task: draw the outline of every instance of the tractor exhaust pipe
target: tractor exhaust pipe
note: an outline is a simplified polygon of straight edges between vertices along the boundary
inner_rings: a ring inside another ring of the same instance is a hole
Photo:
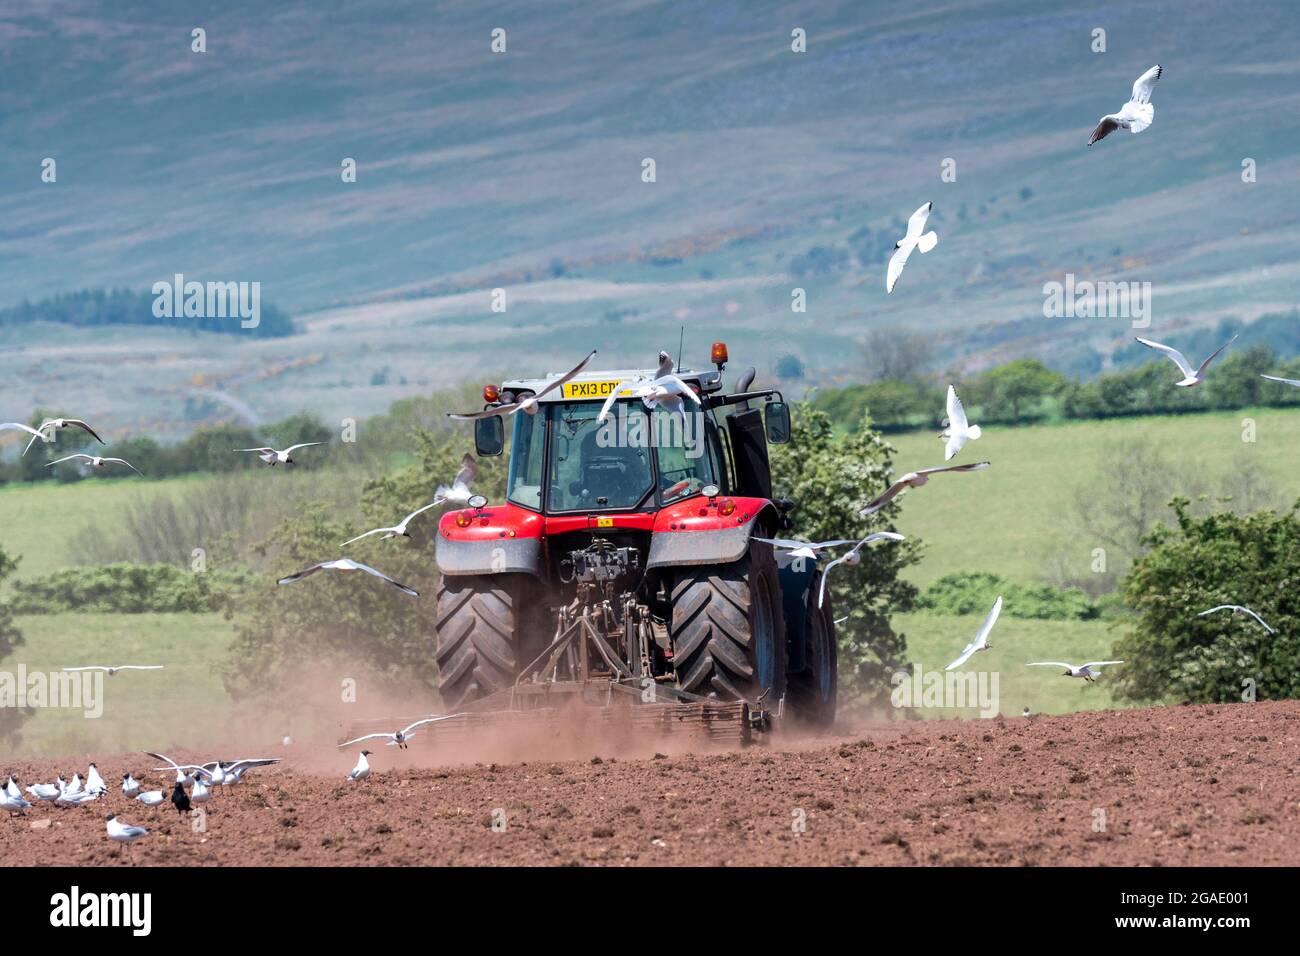
[[[748,391],[756,376],[756,369],[752,366],[748,366],[742,373],[736,384],[736,392],[741,393]],[[747,401],[739,404],[742,410],[749,410],[749,404]]]

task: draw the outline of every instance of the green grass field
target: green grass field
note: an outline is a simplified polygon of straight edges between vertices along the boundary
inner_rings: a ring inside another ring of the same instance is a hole
[[[1061,669],[1025,666],[1029,661],[1056,660],[1079,664],[1098,659],[1111,659],[1111,647],[1123,628],[1103,621],[1052,621],[1011,618],[1003,614],[990,637],[991,648],[976,655],[958,672],[997,672],[998,711],[1006,716],[1020,716],[1027,705],[1033,713],[1058,713],[1126,706],[1115,702],[1109,694],[1105,673],[1096,685],[1063,676]],[[911,662],[924,673],[939,672],[956,657],[978,629],[983,616],[944,616],[912,613],[893,616],[893,626],[906,635]],[[977,717],[977,710],[921,707],[914,713],[925,718]]]
[[[230,703],[217,672],[233,633],[233,625],[216,614],[67,614],[20,617],[17,622],[27,641],[0,664],[0,669],[14,673],[21,662],[29,673],[92,664],[162,664],[163,671],[124,671],[103,678],[103,715],[89,720],[82,710],[41,708],[24,723],[19,750],[24,753],[87,755],[169,747],[182,740],[187,747],[229,738]]]
[[[908,570],[908,578],[921,587],[950,572],[983,570],[1026,582],[1042,580],[1054,561],[1062,558],[1085,570],[1099,542],[1076,527],[1071,505],[1075,491],[1102,487],[1104,463],[1128,442],[1149,442],[1166,447],[1172,456],[1183,448],[1193,467],[1214,481],[1253,462],[1271,491],[1287,502],[1300,495],[1300,413],[1278,409],[1257,409],[1199,415],[1122,419],[1018,427],[990,426],[979,440],[968,444],[953,463],[989,460],[992,467],[979,473],[939,475],[923,487],[909,490],[903,498],[899,531],[919,537],[926,544],[921,563]],[[942,443],[931,431],[889,436],[899,452],[894,462],[898,473],[943,463]],[[1168,474],[1168,497],[1187,490],[1181,473]],[[1242,442],[1242,419],[1256,420],[1256,442]]]
[[[22,557],[15,578],[30,578],[45,574],[72,563],[78,536],[86,532],[89,526],[106,518],[144,493],[166,493],[210,480],[210,476],[193,475],[157,480],[141,480],[137,478],[94,478],[68,483],[46,482],[0,486],[0,515],[4,516],[0,529],[0,546],[12,557]]]

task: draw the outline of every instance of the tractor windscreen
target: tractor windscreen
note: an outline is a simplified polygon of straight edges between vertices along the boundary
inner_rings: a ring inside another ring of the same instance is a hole
[[[651,416],[640,401],[618,402],[606,423],[596,421],[602,405],[592,402],[546,403],[536,416],[516,415],[507,495],[511,501],[540,511],[544,472],[547,478],[545,509],[548,513],[626,509],[649,503],[656,488],[664,504],[691,495],[716,479],[700,417],[656,409]],[[550,429],[549,456],[544,452],[547,425]]]

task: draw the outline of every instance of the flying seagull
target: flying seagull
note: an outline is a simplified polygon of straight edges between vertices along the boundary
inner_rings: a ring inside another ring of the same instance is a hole
[[[108,463],[122,464],[129,468],[137,474],[143,476],[140,471],[124,459],[111,457],[94,456],[82,453],[77,453],[47,463],[45,467],[49,467],[64,462],[76,459],[81,459],[89,463],[92,468],[102,468]]]
[[[950,385],[948,390],[946,407],[948,420],[945,429],[939,437],[946,439],[945,460],[950,460],[963,447],[967,440],[976,440],[981,437],[982,431],[979,425],[969,425],[963,406],[955,391],[954,386]]]
[[[360,752],[357,764],[349,774],[348,778],[355,781],[367,778],[372,771],[366,757],[372,753],[366,749]]]
[[[931,210],[933,203],[927,202],[913,213],[908,222],[907,231],[904,237],[895,243],[895,250],[889,261],[886,282],[887,294],[892,292],[913,250],[918,249],[923,254],[934,248],[938,241],[937,233],[933,230],[926,233],[922,233]]]
[[[865,545],[877,540],[901,541],[905,540],[903,535],[893,532],[874,532],[857,542],[854,547],[840,557],[828,563],[822,574],[819,592],[818,608],[824,604],[827,577],[832,569],[839,564],[846,563],[853,566],[860,562],[861,550]]]
[[[349,544],[369,536],[382,533],[384,541],[398,536],[411,537],[406,528],[410,521],[415,517],[441,503],[441,498],[410,513],[396,525],[391,527],[384,527],[373,529],[344,542],[340,547],[345,547]]]
[[[116,665],[112,666],[94,665],[89,666],[67,667],[60,669],[65,672],[92,671],[103,671],[111,676],[122,670],[148,670],[163,669],[163,665]]]
[[[816,559],[821,551],[847,545],[854,545],[858,543],[856,539],[846,539],[825,541],[812,543],[787,539],[769,539],[756,536],[754,540],[760,541],[788,551],[791,557],[811,559]]]
[[[1103,116],[1094,130],[1088,142],[1089,147],[1118,128],[1125,128],[1136,134],[1144,130],[1151,125],[1154,115],[1154,106],[1150,102],[1151,93],[1156,82],[1162,75],[1162,68],[1158,64],[1141,75],[1133,85],[1130,100],[1116,113]]]
[[[1228,610],[1238,615],[1247,615],[1253,618],[1271,634],[1277,634],[1276,630],[1269,625],[1254,611],[1247,607],[1239,605],[1226,604],[1213,607],[1196,615],[1203,617],[1224,610]]]
[[[477,462],[471,455],[467,454],[462,458],[461,466],[453,480],[450,487],[443,485],[438,486],[435,493],[435,504],[446,502],[463,507],[467,504],[471,494],[471,485],[478,475],[479,469]]]
[[[548,383],[535,393],[515,402],[499,404],[478,412],[464,413],[448,413],[448,417],[457,420],[472,420],[490,417],[496,415],[514,414],[521,410],[531,415],[536,414],[538,401],[545,395],[565,384],[578,375],[596,354],[596,350],[592,350],[581,362],[570,371]]]
[[[23,454],[27,453],[38,438],[45,438],[48,429],[50,436],[48,440],[52,441],[56,431],[71,427],[80,428],[89,434],[101,444],[106,444],[101,437],[84,420],[61,418],[47,419],[36,429],[37,433],[32,438],[24,449]]]
[[[1183,373],[1184,379],[1173,384],[1183,387],[1193,387],[1204,381],[1206,371],[1213,360],[1236,340],[1237,335],[1233,335],[1231,339],[1208,357],[1197,369],[1193,370],[1190,364],[1183,354],[1175,349],[1157,342],[1140,337],[1135,337],[1137,341],[1146,346],[1161,352],[1173,361]]]
[[[292,445],[281,451],[266,446],[254,448],[236,449],[235,452],[255,452],[263,462],[273,467],[278,463],[289,464],[296,464],[291,456],[292,452],[300,448],[324,444],[326,442],[305,442]]]
[[[666,351],[660,351],[659,356],[659,365],[654,378],[643,377],[635,380],[619,383],[609,394],[597,418],[598,423],[606,421],[615,402],[621,397],[628,396],[641,399],[647,409],[653,409],[658,406],[673,414],[685,414],[683,397],[688,397],[698,405],[702,405],[700,398],[686,382],[676,375],[674,361]]]
[[[420,719],[400,730],[392,733],[374,733],[353,739],[338,745],[341,749],[356,743],[371,739],[386,739],[390,746],[396,745],[401,749],[407,749],[407,741],[414,736],[413,731],[420,726],[452,718],[461,715],[454,714]]]
[[[1082,679],[1094,683],[1096,675],[1092,668],[1120,664],[1125,661],[1101,661],[1087,663],[1077,666],[1064,662],[1031,662],[1025,666],[1053,666],[1067,668],[1063,675]]]
[[[1268,375],[1261,375],[1262,378],[1288,385],[1296,387],[1300,387],[1300,380],[1291,379]]]
[[[990,462],[983,461],[974,463],[954,466],[940,466],[923,469],[905,474],[858,513],[865,517],[876,512],[905,489],[919,487],[927,483],[930,475],[948,472],[961,472],[982,470],[990,466]]]
[[[184,786],[191,786],[195,777],[192,773],[186,773],[187,770],[203,771],[203,767],[196,765],[179,765],[168,756],[152,752],[144,752],[145,754],[168,764],[169,768],[154,768],[157,770],[173,769],[176,773],[175,782]]]
[[[975,637],[963,650],[957,659],[948,665],[944,670],[954,670],[962,665],[976,653],[990,649],[992,645],[988,642],[988,637],[999,617],[1002,607],[1002,597],[998,596],[991,610],[986,617]]]
[[[22,430],[34,436],[31,441],[34,442],[36,438],[44,438],[45,436],[41,431],[26,424],[17,422],[0,423],[0,431],[9,430]],[[30,447],[30,441],[27,447]]]
[[[345,558],[321,562],[303,570],[278,579],[277,583],[283,585],[295,582],[322,570],[354,571],[360,570],[379,578],[405,593],[416,597],[420,596],[418,591],[398,582],[379,571],[367,565]]]

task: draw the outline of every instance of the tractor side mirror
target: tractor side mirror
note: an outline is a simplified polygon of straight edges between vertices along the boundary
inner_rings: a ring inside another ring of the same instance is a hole
[[[764,412],[766,436],[769,443],[774,444],[783,444],[789,442],[791,434],[791,420],[789,407],[784,401],[773,401],[766,404]]]
[[[475,420],[475,442],[476,452],[479,457],[496,457],[502,454],[504,446],[504,424],[499,414]]]

